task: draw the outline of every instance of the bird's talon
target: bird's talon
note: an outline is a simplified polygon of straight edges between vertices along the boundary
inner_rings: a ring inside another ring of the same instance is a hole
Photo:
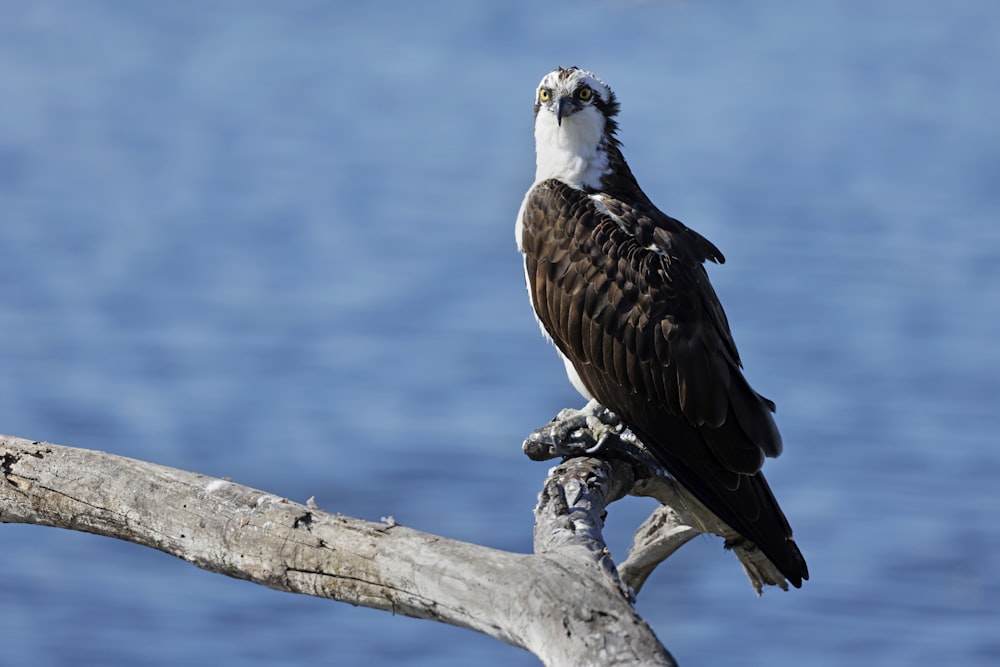
[[[605,432],[593,446],[584,451],[589,455],[591,455],[599,452],[604,446],[607,442],[610,436],[610,432]]]

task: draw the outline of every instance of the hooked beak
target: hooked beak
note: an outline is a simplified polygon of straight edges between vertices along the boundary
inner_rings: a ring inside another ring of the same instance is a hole
[[[569,115],[569,111],[572,103],[570,98],[564,96],[559,98],[557,102],[556,110],[557,124],[561,127],[561,121],[563,117]]]

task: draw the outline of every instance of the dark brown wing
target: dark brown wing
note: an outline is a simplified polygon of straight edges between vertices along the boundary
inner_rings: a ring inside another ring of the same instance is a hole
[[[796,587],[808,576],[804,560],[791,538],[790,527],[760,471],[765,455],[776,456],[781,450],[781,440],[772,417],[773,404],[753,391],[742,375],[739,358],[724,313],[703,266],[704,259],[723,260],[718,250],[701,236],[642,201],[636,207],[607,196],[591,195],[554,180],[536,184],[526,200],[523,215],[522,246],[531,296],[538,317],[558,348],[572,363],[588,390],[600,403],[617,413],[679,482],[735,530],[758,545]]]

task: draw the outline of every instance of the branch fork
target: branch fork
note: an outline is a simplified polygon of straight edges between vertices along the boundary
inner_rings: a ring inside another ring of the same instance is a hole
[[[596,497],[604,501],[585,505],[591,512],[590,525],[595,527],[598,540],[580,541],[589,546],[595,554],[606,554],[607,550],[600,536],[605,509],[610,503],[627,495],[651,497],[662,503],[638,529],[626,560],[618,567],[613,579],[633,598],[655,568],[684,544],[700,534],[710,533],[724,538],[726,548],[735,553],[758,596],[768,584],[787,590],[788,584],[784,577],[753,543],[747,541],[723,522],[669,476],[637,438],[627,431],[618,417],[592,399],[580,410],[564,409],[548,424],[532,432],[524,442],[523,449],[527,457],[541,461],[564,456],[563,464],[550,471],[536,513],[536,535],[535,550],[539,551],[538,531],[550,532],[548,513],[542,511],[546,492],[552,485],[566,484],[570,478],[575,486],[585,485],[589,479],[604,490]],[[599,484],[606,478],[612,480],[607,484]],[[566,470],[576,471],[567,477]]]

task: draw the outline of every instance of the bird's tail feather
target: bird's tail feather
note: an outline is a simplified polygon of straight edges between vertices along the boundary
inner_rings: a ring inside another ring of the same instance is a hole
[[[654,445],[650,448],[654,455],[679,483],[720,519],[741,535],[755,544],[782,573],[794,587],[799,588],[809,575],[805,560],[792,537],[792,531],[763,474],[759,472],[753,475],[739,474],[734,485],[731,472],[712,467],[709,463],[685,461]]]

